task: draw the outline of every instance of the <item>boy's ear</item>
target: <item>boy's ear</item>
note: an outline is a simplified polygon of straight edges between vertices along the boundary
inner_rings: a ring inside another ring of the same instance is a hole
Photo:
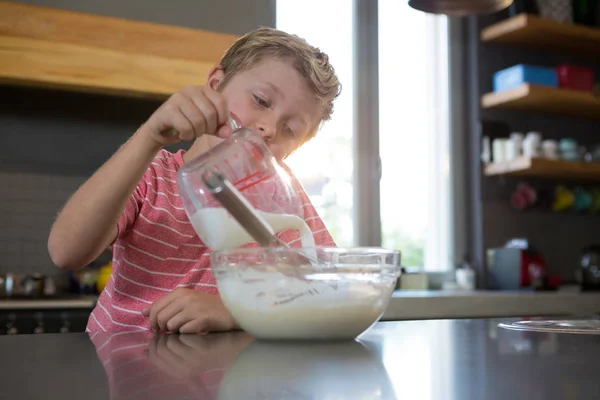
[[[209,71],[207,82],[207,86],[216,91],[217,91],[224,77],[224,72],[221,66],[219,65],[218,65],[214,67]]]

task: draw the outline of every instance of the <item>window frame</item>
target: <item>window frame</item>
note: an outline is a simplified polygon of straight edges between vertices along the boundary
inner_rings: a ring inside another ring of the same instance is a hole
[[[380,183],[382,167],[379,152],[379,99],[378,0],[353,0],[354,88],[354,158],[354,238],[356,246],[381,246]],[[454,267],[468,251],[470,239],[468,235],[468,217],[467,208],[469,184],[467,166],[468,151],[467,118],[468,110],[461,106],[466,103],[467,90],[464,64],[466,28],[463,20],[456,18],[448,18],[448,89],[450,148],[450,233],[450,253],[454,263],[448,270],[441,272],[424,272],[429,276],[430,288],[439,288],[449,276],[454,274]]]

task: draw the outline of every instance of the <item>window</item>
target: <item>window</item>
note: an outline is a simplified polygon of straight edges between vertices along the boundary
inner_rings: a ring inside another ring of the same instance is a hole
[[[380,184],[381,224],[377,218],[372,221],[382,233],[382,246],[402,251],[403,265],[433,272],[448,270],[453,263],[451,226],[450,151],[450,130],[448,92],[448,22],[446,17],[429,15],[411,9],[404,0],[378,0],[379,68],[379,153],[382,163],[382,178]],[[301,2],[278,0],[277,5],[277,27],[300,36],[327,52],[343,85],[342,94],[336,103],[333,117],[316,137],[288,159],[288,163],[303,184],[335,240],[342,246],[358,245],[353,227],[354,216],[362,211],[354,209],[353,146],[354,112],[353,107],[353,49],[355,43],[353,13],[354,2],[345,0],[308,0]],[[315,10],[327,19],[315,18]]]
[[[380,155],[382,163],[382,178],[380,183],[382,246],[402,250],[404,266],[423,268],[427,271],[439,271],[448,269],[451,264],[450,228],[449,141],[448,92],[448,33],[447,18],[417,11],[407,6],[406,2],[394,0],[379,0],[379,107]]]
[[[353,109],[352,84],[353,70],[352,1],[342,0],[323,1],[319,0],[292,1],[286,0],[278,0],[276,7],[277,28],[295,34],[307,40],[311,44],[318,47],[328,55],[343,86],[342,92],[335,104],[332,120],[326,122],[317,136],[288,158],[286,162],[303,185],[324,222],[339,246],[350,246],[354,245],[353,226]],[[327,16],[327,23],[321,23],[319,18],[315,21],[315,9],[320,15]]]

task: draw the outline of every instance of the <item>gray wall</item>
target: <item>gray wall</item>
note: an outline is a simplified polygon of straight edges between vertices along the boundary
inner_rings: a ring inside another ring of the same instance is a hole
[[[160,104],[154,101],[6,86],[0,86],[0,205],[0,272],[42,272],[52,274],[65,284],[65,274],[53,267],[46,250],[47,237],[54,217],[73,191],[120,146],[153,111]],[[242,0],[177,0],[163,1],[149,0],[105,1],[79,0],[42,0],[23,2],[99,14],[236,34],[242,34],[259,26],[275,26],[275,0],[246,1]]]
[[[480,254],[487,248],[503,246],[508,239],[516,237],[526,237],[545,255],[550,273],[560,275],[564,281],[574,281],[574,272],[578,265],[580,252],[583,247],[594,242],[600,242],[600,216],[577,215],[572,213],[563,214],[541,211],[517,212],[508,205],[508,198],[519,180],[504,178],[486,178],[478,174],[475,184],[480,190],[475,192],[481,207],[481,214],[476,216],[482,235]],[[478,97],[492,90],[492,76],[495,71],[521,63],[525,63],[550,67],[567,62],[594,67],[600,71],[600,64],[590,64],[589,60],[582,60],[562,55],[480,43],[478,39],[480,30],[506,15],[500,14],[471,21],[471,30],[469,39],[477,42],[472,48],[477,61],[472,82],[475,86],[473,91]],[[512,131],[526,132],[531,130],[540,131],[545,138],[559,139],[565,137],[573,137],[580,143],[586,145],[600,144],[600,125],[598,121],[583,120],[533,113],[496,110],[484,110],[477,108],[476,117],[481,120],[506,122]],[[569,182],[528,180],[536,187],[545,187],[552,188],[557,184]],[[472,160],[472,168],[480,169],[478,160]],[[479,134],[476,127],[472,126],[471,131],[474,136]]]

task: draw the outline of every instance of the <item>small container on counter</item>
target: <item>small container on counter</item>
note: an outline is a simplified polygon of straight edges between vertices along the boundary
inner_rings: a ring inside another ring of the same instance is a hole
[[[468,261],[466,259],[460,268],[456,268],[455,275],[456,282],[459,288],[463,290],[475,290],[476,286],[475,272]]]
[[[99,268],[94,265],[96,264],[91,264],[83,268],[75,271],[69,271],[70,285],[70,293],[83,294],[89,295],[92,294],[97,294],[96,284],[99,274]]]
[[[48,295],[48,291],[54,287],[54,283],[52,278],[39,273],[23,274],[6,273],[4,274],[0,274],[0,298],[37,298]]]
[[[592,244],[581,251],[580,268],[577,272],[578,279],[583,291],[600,291],[600,245],[596,244]]]

